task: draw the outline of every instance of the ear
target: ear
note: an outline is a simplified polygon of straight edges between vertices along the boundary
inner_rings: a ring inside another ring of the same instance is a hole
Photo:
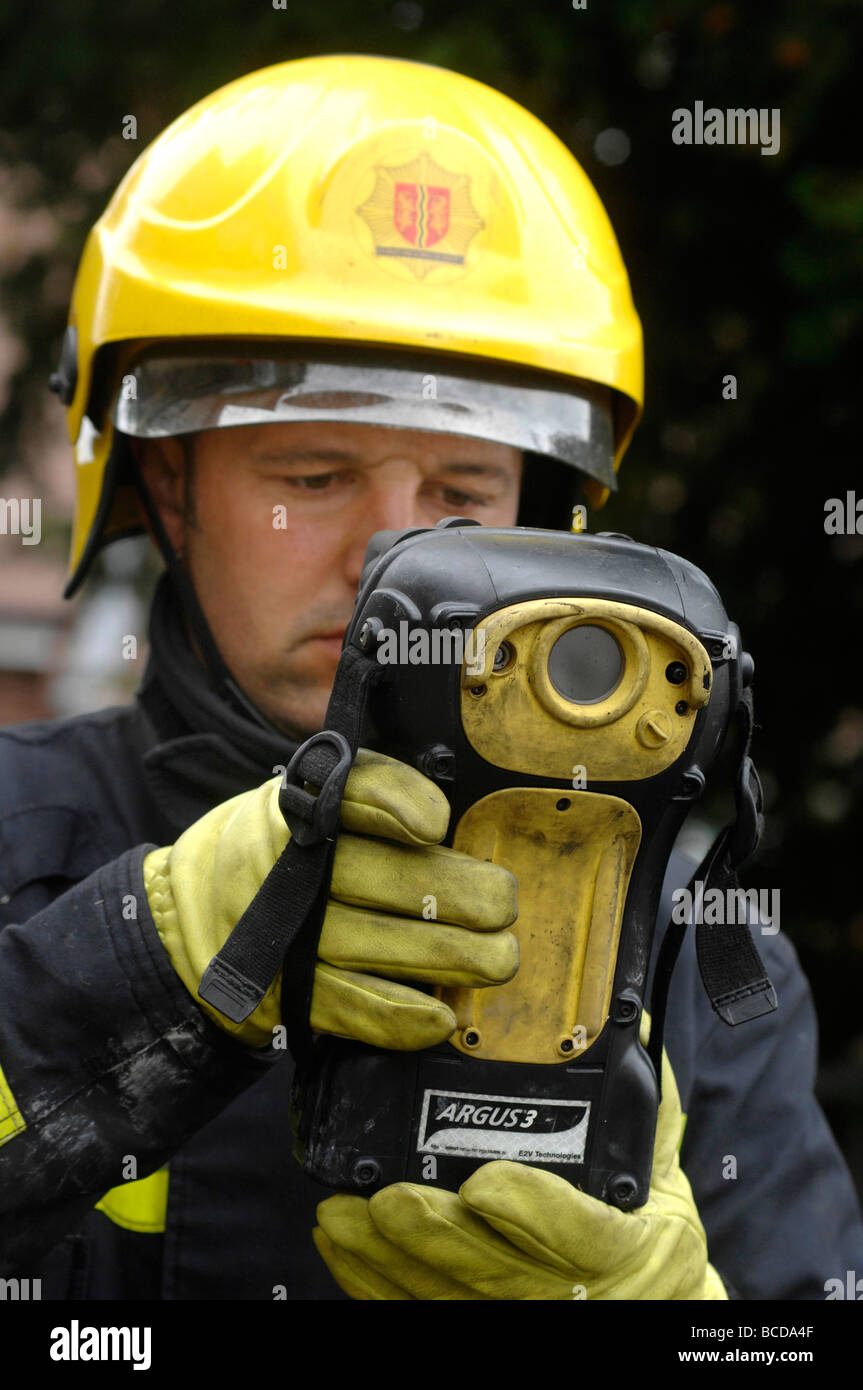
[[[178,556],[182,558],[185,532],[184,513],[186,459],[181,442],[175,438],[167,437],[158,439],[133,439],[129,441],[145,484],[156,506],[169,539]],[[152,529],[145,517],[145,524],[152,538]]]

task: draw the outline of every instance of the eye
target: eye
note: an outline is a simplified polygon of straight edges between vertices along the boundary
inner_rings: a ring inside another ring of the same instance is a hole
[[[335,475],[329,474],[311,475],[292,480],[301,487],[310,490],[321,490],[327,487],[330,483]]]
[[[488,504],[488,499],[483,497],[471,494],[459,489],[443,486],[440,491],[442,499],[447,505],[458,507],[481,506]]]
[[[335,482],[340,481],[345,475],[337,473],[322,473],[320,474],[285,476],[280,481],[288,486],[301,490],[316,491],[324,491]]]

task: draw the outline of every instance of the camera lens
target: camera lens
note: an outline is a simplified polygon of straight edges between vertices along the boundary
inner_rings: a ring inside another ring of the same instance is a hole
[[[589,624],[582,624],[563,633],[554,644],[548,657],[548,674],[553,687],[564,698],[576,704],[594,704],[608,697],[619,684],[623,673],[624,661],[620,646],[612,634],[605,629]]]

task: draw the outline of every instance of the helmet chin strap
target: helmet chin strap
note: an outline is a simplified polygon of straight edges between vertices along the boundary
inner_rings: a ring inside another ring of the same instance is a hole
[[[182,606],[187,625],[217,694],[267,732],[280,738],[285,738],[284,731],[277,729],[243,692],[227,666],[218,648],[189,575],[167,534],[157,507],[145,483],[133,451],[128,448],[127,455],[128,470]],[[190,462],[186,439],[181,437],[187,468]]]

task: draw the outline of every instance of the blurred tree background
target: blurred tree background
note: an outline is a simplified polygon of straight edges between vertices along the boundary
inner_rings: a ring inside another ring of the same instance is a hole
[[[858,872],[863,781],[863,695],[859,649],[863,634],[863,535],[826,536],[825,501],[859,485],[852,415],[860,391],[863,290],[863,175],[859,161],[859,64],[863,9],[858,0],[783,0],[768,6],[669,0],[535,0],[341,0],[248,1],[188,0],[181,6],[158,0],[47,0],[31,5],[0,3],[0,312],[2,316],[0,469],[19,469],[60,412],[45,383],[57,359],[74,273],[87,230],[132,160],[173,118],[211,90],[251,70],[291,58],[336,51],[400,56],[453,68],[501,89],[541,117],[573,151],[595,184],[617,231],[646,333],[647,412],[622,467],[623,493],[589,523],[678,550],[708,571],[756,659],[757,730],[754,750],[768,796],[769,832],[747,882],[782,889],[782,928],[794,939],[815,991],[822,1031],[822,1096],[859,1181],[863,1172],[863,887]],[[671,139],[672,111],[700,101],[706,106],[780,108],[782,148],[772,157],[751,146],[677,146]],[[125,115],[137,117],[137,142],[121,138]],[[723,399],[723,377],[736,376],[737,399]],[[58,523],[46,542],[65,546],[65,528]]]

